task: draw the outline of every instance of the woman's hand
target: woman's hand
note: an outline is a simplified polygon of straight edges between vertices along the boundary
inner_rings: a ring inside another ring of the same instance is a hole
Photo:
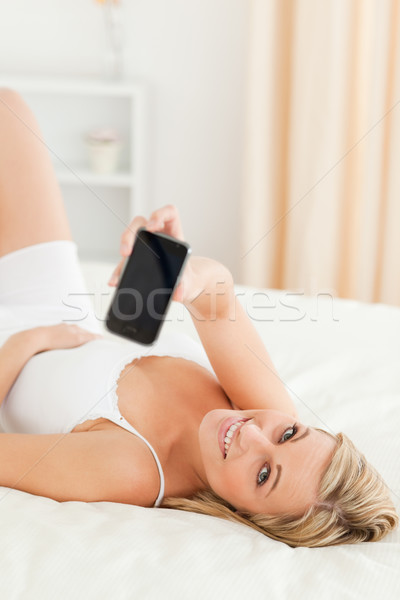
[[[76,325],[62,323],[50,326],[41,326],[19,332],[10,338],[16,338],[20,344],[26,344],[31,350],[31,355],[48,350],[63,349],[78,347],[88,342],[104,337],[98,334],[95,334]]]
[[[167,205],[153,212],[148,220],[142,216],[136,216],[121,236],[120,251],[122,258],[113,273],[108,283],[109,286],[117,286],[126,258],[130,256],[134,243],[138,229],[144,227],[149,231],[153,232],[164,233],[179,240],[183,241],[184,239],[178,211],[176,207],[172,205]]]
[[[216,318],[221,306],[225,313],[227,296],[222,299],[224,286],[229,292],[233,290],[233,281],[230,273],[223,265],[209,258],[191,256],[187,262],[178,285],[174,291],[173,300],[183,303],[191,312],[193,316],[202,316],[209,318],[211,314]],[[177,208],[172,205],[168,205],[153,212],[148,220],[141,216],[136,217],[123,233],[121,238],[120,253],[123,257],[110,278],[108,285],[117,286],[126,258],[131,254],[137,230],[142,227],[152,232],[164,233],[179,240],[183,241],[184,237],[179,215]]]
[[[76,347],[103,336],[94,334],[75,325],[61,324],[51,326],[42,326],[20,331],[10,336],[0,348],[0,405],[10,390],[16,379],[26,363],[36,354],[48,350]]]
[[[131,254],[138,229],[144,227],[151,232],[163,233],[182,241],[184,237],[178,211],[174,205],[167,205],[151,213],[149,220],[142,216],[135,217],[131,223],[121,236],[120,253],[123,258],[119,262],[110,279],[108,285],[114,287],[118,285],[119,279],[127,257]],[[184,283],[187,278],[189,269],[186,268],[180,283],[177,287],[174,294],[173,299],[182,302],[184,298],[183,289],[188,286]]]

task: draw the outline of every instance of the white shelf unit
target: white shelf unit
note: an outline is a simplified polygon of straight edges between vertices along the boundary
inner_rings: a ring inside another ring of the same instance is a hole
[[[80,257],[85,260],[118,260],[120,234],[136,214],[147,214],[147,206],[145,186],[146,152],[146,88],[143,83],[126,81],[114,82],[90,78],[74,79],[52,77],[0,76],[0,86],[15,89],[24,97],[33,110],[39,122],[44,142],[49,150],[62,191],[74,239],[78,244]],[[114,173],[105,175],[91,171],[85,137],[92,130],[110,128],[117,130],[122,140],[121,158],[118,170]]]

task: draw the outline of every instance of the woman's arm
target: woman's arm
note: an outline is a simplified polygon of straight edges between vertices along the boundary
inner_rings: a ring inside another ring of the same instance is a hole
[[[197,331],[219,381],[232,403],[241,409],[275,409],[297,417],[297,411],[285,387],[276,371],[267,351],[256,330],[235,296],[232,276],[228,269],[220,263],[211,259],[192,256],[188,262],[180,284],[174,294],[174,300],[182,302],[189,311]],[[131,252],[136,231],[140,227],[145,226],[148,230],[166,233],[178,239],[184,239],[178,212],[174,206],[167,206],[155,211],[147,221],[144,217],[136,217],[123,235],[121,241],[121,254],[128,257]],[[116,285],[124,263],[124,258],[115,270],[109,284]]]
[[[191,316],[194,324],[214,370],[221,385],[233,404],[242,410],[262,408],[275,409],[297,417],[297,411],[282,381],[279,376],[261,339],[252,323],[235,295],[232,275],[223,265],[209,259],[193,257],[187,276],[191,281],[186,280],[191,293],[183,301]]]
[[[38,327],[22,331],[10,336],[0,349],[0,405],[7,395],[19,374],[25,365],[31,357],[40,352],[52,349],[69,348],[75,347],[102,336],[94,334],[75,325],[60,324],[60,325]]]
[[[22,331],[9,337],[0,350],[0,405],[8,393],[20,372],[26,363],[36,352],[35,341],[29,331]]]
[[[48,497],[58,501],[83,501],[87,502],[110,501],[146,506],[152,506],[157,496],[159,485],[158,470],[153,458],[139,438],[128,433],[107,429],[107,430],[58,434],[0,434],[0,485],[33,494]]]

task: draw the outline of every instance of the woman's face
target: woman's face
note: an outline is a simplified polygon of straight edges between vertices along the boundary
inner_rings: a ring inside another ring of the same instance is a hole
[[[272,515],[287,513],[300,516],[316,500],[320,478],[328,465],[336,445],[334,440],[328,435],[295,421],[295,417],[273,410],[254,410],[248,411],[214,410],[205,415],[200,426],[199,433],[200,447],[205,471],[209,485],[216,493],[239,510]]]

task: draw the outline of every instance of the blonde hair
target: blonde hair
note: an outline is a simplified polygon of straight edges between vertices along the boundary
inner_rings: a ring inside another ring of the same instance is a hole
[[[202,491],[190,498],[165,498],[162,507],[184,510],[222,518],[247,525],[271,538],[285,543],[293,547],[301,546],[316,547],[355,543],[366,541],[378,541],[398,525],[398,518],[387,487],[378,473],[366,460],[347,436],[341,433],[334,436],[323,430],[318,430],[336,439],[337,445],[330,463],[321,478],[317,500],[300,518],[289,515],[274,516],[262,514],[238,513],[234,507],[211,490]]]

